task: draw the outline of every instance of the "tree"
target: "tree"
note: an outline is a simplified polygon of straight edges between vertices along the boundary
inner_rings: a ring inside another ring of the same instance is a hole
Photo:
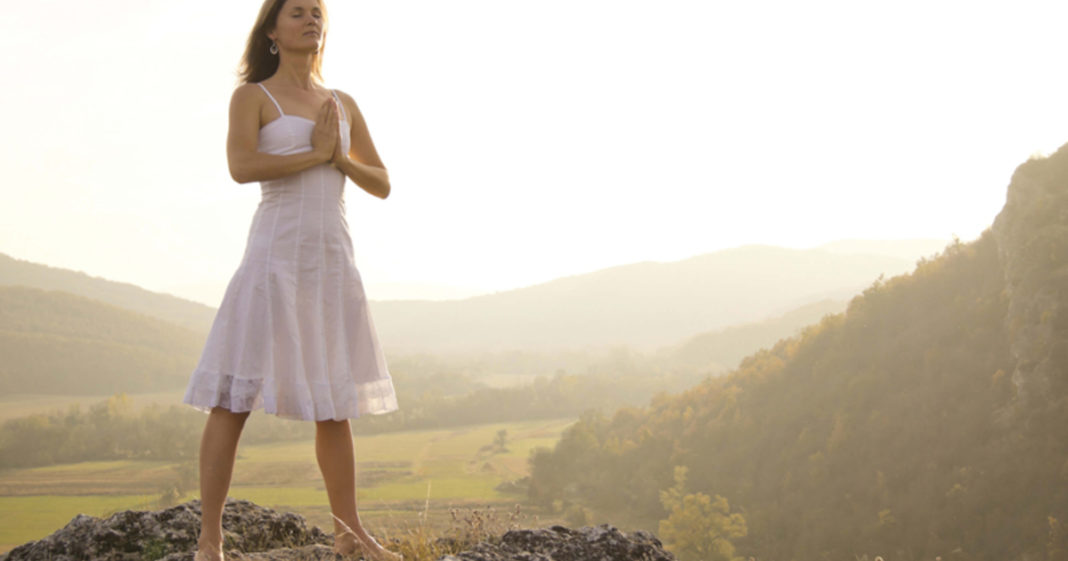
[[[660,493],[662,505],[670,512],[668,519],[660,521],[659,528],[660,536],[671,550],[683,561],[732,561],[741,557],[735,557],[735,549],[730,539],[747,536],[747,527],[744,517],[737,513],[731,515],[727,499],[717,494],[714,499],[702,493],[685,494],[687,467],[676,466],[674,472],[675,486]]]

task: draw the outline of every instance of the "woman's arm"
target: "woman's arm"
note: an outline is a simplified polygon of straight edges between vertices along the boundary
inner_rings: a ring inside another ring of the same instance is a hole
[[[227,142],[227,155],[230,174],[234,180],[240,183],[277,179],[329,161],[335,150],[335,145],[340,143],[336,126],[330,126],[330,122],[337,123],[337,114],[332,102],[324,103],[320,110],[312,137],[313,149],[308,152],[285,155],[270,154],[257,151],[260,126],[260,106],[262,93],[256,85],[250,83],[238,87],[233,93],[230,106],[229,127]]]
[[[350,149],[348,154],[342,154],[339,142],[335,149],[331,162],[356,184],[369,193],[382,199],[387,198],[391,191],[391,187],[387,170],[381,160],[372,141],[365,121],[354,99],[346,93],[338,91],[339,97],[344,105],[345,113],[352,116],[350,131]]]

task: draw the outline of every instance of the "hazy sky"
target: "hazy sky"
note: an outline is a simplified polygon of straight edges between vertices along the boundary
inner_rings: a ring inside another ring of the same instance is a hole
[[[1067,2],[814,1],[430,0],[333,0],[325,56],[326,85],[347,91],[358,101],[392,179],[393,193],[383,202],[349,184],[346,198],[359,267],[372,298],[433,295],[409,283],[483,290],[505,289],[633,261],[675,259],[753,242],[804,248],[843,238],[974,238],[993,221],[1015,165],[1068,142]],[[225,157],[227,109],[239,57],[261,1],[40,0],[5,3],[0,25],[3,118],[0,253],[195,298],[216,305],[242,254],[259,193],[259,184],[238,185],[229,178]]]

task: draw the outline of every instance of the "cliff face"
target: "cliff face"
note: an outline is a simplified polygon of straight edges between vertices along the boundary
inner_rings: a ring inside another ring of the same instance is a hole
[[[1018,167],[1009,186],[1006,204],[995,221],[992,231],[996,239],[1009,301],[1005,321],[1010,350],[1016,363],[1011,379],[1016,390],[1015,402],[1002,418],[1011,429],[1016,457],[1004,458],[1008,462],[1020,457],[1039,459],[1029,463],[1031,469],[1015,472],[1011,487],[1032,489],[1037,503],[1048,502],[1048,532],[1045,545],[1046,560],[1068,560],[1068,451],[1068,440],[1065,436],[1068,425],[1068,144],[1048,158],[1029,161]]]
[[[1029,161],[1018,167],[1009,186],[1006,205],[996,219],[993,228],[1006,281],[1009,303],[1006,323],[1012,353],[1017,363],[1012,379],[1016,387],[1021,413],[1047,407],[1050,399],[1066,395],[1066,366],[1068,362],[1068,197],[1068,144],[1049,158]]]

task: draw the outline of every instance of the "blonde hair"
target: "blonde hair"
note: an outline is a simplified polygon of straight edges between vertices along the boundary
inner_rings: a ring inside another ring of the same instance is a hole
[[[279,14],[286,0],[265,0],[260,10],[256,21],[248,38],[245,52],[242,57],[238,74],[240,83],[247,83],[258,82],[268,78],[276,72],[279,65],[280,59],[278,55],[274,55],[269,52],[271,41],[267,34],[274,29]],[[324,0],[317,0],[322,14],[323,22],[323,33],[318,52],[314,56],[312,67],[312,77],[322,84],[323,80],[321,69],[323,53],[325,46],[328,19]]]

